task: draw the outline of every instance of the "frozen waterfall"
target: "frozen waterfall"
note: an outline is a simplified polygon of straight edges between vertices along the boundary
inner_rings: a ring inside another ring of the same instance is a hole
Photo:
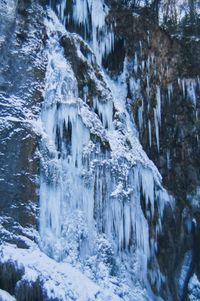
[[[42,138],[40,148],[41,165],[40,186],[40,222],[41,248],[50,256],[59,261],[66,260],[72,263],[83,262],[101,251],[102,239],[110,251],[104,255],[124,259],[130,255],[135,256],[142,266],[143,273],[141,278],[145,279],[148,259],[156,252],[157,246],[156,238],[161,228],[161,222],[164,205],[170,198],[160,184],[161,178],[156,168],[146,155],[138,140],[135,126],[126,109],[126,97],[125,73],[114,83],[101,71],[102,80],[106,89],[104,102],[95,95],[92,103],[87,101],[87,94],[83,100],[79,96],[78,83],[72,68],[64,53],[64,49],[60,44],[60,38],[65,35],[73,38],[73,34],[67,32],[54,13],[49,9],[49,18],[46,22],[48,38],[47,56],[48,60],[44,101],[41,117],[42,131]],[[155,222],[154,236],[150,238],[148,220]],[[63,10],[64,6],[59,6],[60,18],[63,19],[64,14]],[[157,109],[158,113],[160,109],[158,101]],[[86,23],[87,16],[80,16],[84,18]]]

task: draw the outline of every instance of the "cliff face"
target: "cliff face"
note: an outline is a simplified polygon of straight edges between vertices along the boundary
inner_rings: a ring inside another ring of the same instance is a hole
[[[120,11],[118,19],[119,23],[117,30],[119,36],[124,38],[126,47],[128,61],[131,66],[127,80],[130,92],[128,96],[139,132],[141,142],[148,155],[155,163],[162,175],[164,187],[175,196],[176,204],[173,213],[168,207],[164,220],[164,234],[161,236],[158,257],[164,273],[168,276],[168,283],[171,291],[175,292],[173,299],[185,298],[185,291],[181,292],[181,289],[177,283],[183,259],[189,251],[193,253],[188,274],[199,270],[198,258],[199,250],[199,227],[198,190],[200,177],[199,170],[199,94],[200,90],[198,53],[200,48],[199,42],[193,42],[185,40],[179,41],[170,37],[168,33],[155,26],[148,21],[141,17],[131,17],[128,11],[124,13]],[[133,85],[131,87],[133,81],[139,81],[139,88],[136,93]],[[190,275],[186,275],[184,286],[186,286]],[[130,26],[122,26],[128,22]],[[195,48],[194,55],[190,53]],[[188,224],[190,229],[188,232]]]
[[[45,72],[45,64],[44,47],[45,35],[43,23],[43,12],[37,1],[33,6],[29,2],[1,1],[1,55],[0,59],[1,69],[0,89],[1,109],[1,181],[0,185],[1,197],[1,215],[6,215],[7,219],[2,222],[7,226],[11,228],[14,222],[20,223],[23,227],[31,224],[36,225],[36,216],[34,210],[37,198],[36,185],[36,177],[38,173],[38,162],[36,158],[36,151],[38,139],[35,122],[40,111],[40,106],[42,99],[42,90]]]
[[[199,208],[200,166],[199,120],[200,116],[200,77],[200,47],[197,31],[195,38],[188,35],[180,38],[177,33],[172,35],[169,28],[158,24],[153,3],[135,5],[134,1],[21,1],[0,1],[1,12],[0,37],[0,92],[1,136],[2,142],[0,147],[1,163],[0,189],[1,193],[0,239],[1,245],[0,274],[0,288],[8,292],[18,300],[120,300],[128,301],[139,300],[198,300],[200,288],[199,252],[200,222]],[[78,287],[77,277],[89,287],[85,293]]]
[[[199,170],[199,94],[200,90],[199,73],[200,62],[199,57],[200,44],[198,38],[192,40],[187,37],[180,39],[171,37],[169,32],[157,26],[144,12],[140,15],[132,15],[131,11],[126,8],[121,8],[119,4],[114,6],[110,19],[114,18],[116,25],[116,35],[123,45],[121,52],[121,61],[126,55],[127,61],[127,83],[128,93],[127,98],[139,132],[140,140],[149,157],[153,160],[161,173],[164,186],[175,198],[175,209],[166,208],[163,223],[163,233],[160,237],[158,251],[158,260],[162,271],[167,277],[167,285],[173,300],[186,299],[187,289],[187,284],[190,278],[189,274],[194,272],[199,273],[199,220],[198,195],[200,177]],[[180,273],[183,263],[183,258],[187,257],[189,252],[191,255],[189,266],[182,284],[179,283]],[[116,66],[114,59],[119,53],[117,45],[113,55],[113,66]],[[115,71],[110,62],[111,72]]]

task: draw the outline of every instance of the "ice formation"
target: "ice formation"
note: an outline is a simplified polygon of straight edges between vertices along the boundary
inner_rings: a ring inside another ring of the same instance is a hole
[[[0,300],[3,301],[16,301],[16,299],[8,293],[5,291],[0,289]]]
[[[196,107],[196,101],[197,103],[196,97],[198,93],[197,94],[197,89],[199,89],[200,87],[200,80],[197,76],[197,78],[191,79],[192,78],[187,79],[183,78],[181,81],[183,96],[187,99],[193,103],[194,107]]]
[[[101,75],[104,82],[104,86],[109,87],[103,100],[94,95],[92,103],[87,102],[87,94],[86,87],[83,99],[79,97],[77,81],[71,66],[64,56],[64,50],[60,43],[60,36],[76,37],[66,31],[53,13],[49,10],[49,19],[46,23],[48,38],[48,46],[47,53],[48,61],[44,99],[41,117],[42,131],[42,139],[40,149],[41,165],[40,188],[40,231],[41,239],[40,246],[48,255],[59,261],[67,261],[74,264],[78,262],[85,264],[95,256],[102,257],[100,241],[104,241],[107,250],[105,254],[106,262],[122,259],[128,264],[134,259],[138,264],[138,268],[142,269],[139,278],[146,280],[147,261],[156,251],[157,247],[156,238],[161,228],[161,222],[164,203],[170,199],[160,183],[161,178],[156,168],[146,155],[138,140],[135,126],[126,108],[126,69],[117,81],[113,82],[102,71]],[[155,235],[154,239],[149,237],[149,228],[148,223],[150,219],[156,221]],[[76,8],[76,17],[83,21],[86,16]],[[157,117],[160,121],[160,111],[159,92],[158,90],[157,103]],[[145,204],[143,210],[140,202],[143,198]],[[126,259],[129,255],[133,256],[131,261]],[[59,13],[62,20],[63,13]]]
[[[1,25],[0,45],[0,49],[2,47],[3,43],[5,40],[7,32],[9,32],[9,29],[14,21],[15,21],[16,5],[16,1],[12,0],[8,0],[10,1],[0,1],[0,18],[1,22],[0,27]]]
[[[57,298],[61,300],[108,300],[139,301],[148,299],[149,291],[144,293],[146,298],[138,297],[144,287],[141,278],[148,285],[149,278],[159,292],[165,279],[159,268],[155,255],[157,251],[157,238],[161,230],[164,205],[172,200],[162,187],[160,174],[143,150],[138,139],[138,133],[130,110],[131,102],[137,100],[139,105],[138,114],[139,130],[146,126],[148,131],[150,148],[155,138],[159,151],[159,138],[161,123],[161,103],[166,95],[168,99],[168,105],[172,104],[175,83],[169,83],[165,92],[157,83],[151,83],[151,69],[156,62],[153,54],[140,61],[142,55],[136,52],[133,56],[131,67],[126,57],[124,61],[123,71],[114,81],[110,79],[101,66],[102,59],[111,52],[114,44],[114,33],[111,25],[106,24],[106,19],[109,15],[109,9],[103,0],[59,0],[55,6],[55,1],[49,1],[57,16],[49,9],[45,23],[47,68],[46,73],[44,99],[40,120],[36,123],[29,112],[26,117],[32,119],[31,124],[36,126],[41,135],[39,154],[41,162],[40,177],[40,226],[39,249],[32,241],[29,249],[20,249],[5,243],[1,251],[1,263],[12,263],[17,271],[18,266],[25,270],[21,281],[27,281],[28,285],[40,281],[49,299]],[[97,92],[92,97],[88,81],[84,85],[82,92],[71,61],[67,57],[65,45],[62,41],[63,37],[72,40],[74,56],[90,66],[87,79],[93,83]],[[182,79],[178,83],[185,100],[196,106],[196,95],[200,86],[199,79]],[[180,271],[180,281],[178,285],[182,288],[187,274],[189,253],[183,263],[185,269]],[[145,72],[146,87],[144,99],[141,94],[140,80],[136,77],[141,72]],[[69,32],[72,21],[77,26],[76,31],[83,36]],[[171,168],[170,148],[166,153],[168,169]],[[30,53],[34,49],[23,43],[22,51]],[[87,46],[88,56],[81,52],[80,43]],[[14,298],[0,289],[0,298]],[[155,87],[155,101],[152,106],[151,97]],[[4,11],[8,11],[7,2],[2,2]],[[19,105],[20,100],[13,97],[10,106],[14,101]],[[156,264],[147,270],[148,261]],[[148,112],[147,125],[144,116],[146,108]],[[134,298],[130,293],[140,288]],[[7,121],[20,121],[11,116]],[[98,65],[93,61],[90,57],[96,57]],[[194,201],[198,201],[199,187]],[[128,86],[132,99],[128,99]],[[154,110],[152,116],[150,111],[153,106]],[[14,15],[14,8],[9,12]],[[153,295],[149,300],[156,300]],[[142,53],[142,42],[139,49]]]
[[[200,293],[200,283],[198,279],[196,274],[194,274],[190,280],[189,282],[188,289],[189,301],[197,301],[199,299]]]
[[[159,131],[161,124],[161,95],[160,88],[158,85],[156,88],[156,108],[154,108],[154,120],[155,124],[156,138],[157,146],[159,152]]]
[[[87,300],[96,301],[118,301],[123,300],[111,291],[105,288],[103,289],[85,276],[79,271],[67,263],[58,263],[41,252],[35,244],[30,242],[31,244],[30,249],[20,249],[13,245],[6,244],[2,247],[1,254],[1,262],[5,264],[5,272],[6,270],[6,263],[15,270],[12,271],[21,272],[21,279],[18,279],[17,287],[17,291],[22,290],[22,295],[25,300],[29,300],[34,295],[27,295],[28,290],[24,284],[26,284],[28,288],[33,289],[34,285],[37,286],[38,292],[40,291],[40,286],[42,283],[43,293],[42,300],[54,300],[71,301],[75,300],[80,301],[89,301]],[[6,292],[1,290],[0,291],[0,300],[5,301],[15,301],[16,299]]]
[[[111,26],[106,23],[106,18],[109,12],[109,8],[108,7],[103,0],[76,0],[72,2],[68,0],[62,0],[57,6],[57,12],[63,24],[66,24],[67,28],[70,22],[74,23],[74,24],[80,28],[80,31],[84,39],[88,41],[94,52],[97,60],[97,62],[101,64],[103,58],[107,56],[112,50],[114,46],[114,33]],[[66,11],[67,15],[65,18],[64,14],[65,10],[67,4],[71,6],[69,12]]]
[[[14,12],[15,14],[16,6],[16,2],[13,0],[9,0],[7,1],[1,1],[0,4],[0,14],[4,15],[5,18],[5,15],[8,19],[9,18],[13,17]]]

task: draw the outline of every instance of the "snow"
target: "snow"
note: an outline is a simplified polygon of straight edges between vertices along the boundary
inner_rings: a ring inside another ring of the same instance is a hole
[[[14,0],[0,0],[0,15],[5,18],[6,17],[7,19],[12,18],[13,20],[14,16],[16,9],[16,1]]]
[[[57,298],[62,301],[69,300],[86,301],[90,300],[107,301],[118,301],[123,300],[107,289],[101,289],[100,287],[90,280],[79,271],[67,263],[59,263],[51,259],[39,250],[36,245],[33,244],[31,249],[20,249],[13,245],[6,244],[1,247],[2,255],[1,262],[3,263],[10,262],[17,263],[16,269],[17,271],[17,267],[24,268],[24,274],[21,281],[26,280],[31,283],[39,280],[43,282],[43,287],[47,294],[49,299],[53,298]],[[0,299],[2,295],[6,297],[10,295],[0,290]],[[15,300],[15,299],[11,297],[3,300],[8,301]]]
[[[1,289],[0,290],[0,301],[16,301],[16,299],[7,292]]]
[[[198,301],[200,298],[200,283],[199,279],[198,279],[196,274],[194,274],[191,278],[188,285],[188,300],[191,301]]]
[[[24,269],[23,281],[33,283],[41,279],[49,299],[72,300],[132,301],[153,300],[149,295],[147,276],[148,260],[157,253],[157,237],[162,228],[162,220],[164,207],[167,202],[172,203],[172,199],[162,187],[162,179],[157,169],[147,156],[139,142],[137,130],[127,100],[127,85],[128,79],[133,99],[140,94],[140,81],[136,78],[129,78],[128,59],[125,59],[123,73],[115,80],[111,80],[101,67],[102,58],[106,56],[112,51],[115,39],[112,27],[105,22],[110,10],[103,0],[73,0],[72,18],[75,23],[84,27],[84,42],[78,35],[67,32],[64,26],[69,16],[65,17],[65,8],[68,1],[64,0],[58,3],[56,7],[59,18],[49,9],[45,25],[47,32],[47,46],[46,51],[47,63],[44,98],[40,117],[37,121],[31,111],[23,109],[24,101],[13,96],[11,101],[1,98],[2,105],[11,108],[15,102],[16,117],[8,116],[1,121],[9,127],[11,123],[20,122],[32,127],[41,138],[39,154],[41,164],[40,175],[40,234],[30,229],[20,229],[23,233],[17,237],[23,240],[30,249],[20,249],[12,245],[4,244],[1,249],[2,253],[1,263],[11,261]],[[95,96],[88,102],[88,86],[84,87],[84,99],[79,98],[78,84],[70,61],[66,60],[60,39],[63,35],[72,40],[80,60],[91,66],[88,76],[94,82],[101,97]],[[196,92],[199,88],[199,79],[189,79],[183,78],[178,81],[184,97],[196,106]],[[154,119],[157,147],[159,151],[159,139],[161,123],[161,87],[156,85],[156,105],[154,109]],[[149,111],[150,111],[150,70],[155,61],[153,53],[142,64],[142,70],[147,69],[146,81],[147,85],[146,91]],[[156,265],[149,275],[159,289],[166,280]],[[184,259],[183,268],[180,272],[179,287],[183,287],[188,270],[191,254],[187,253]],[[29,32],[29,42],[23,44],[22,53],[29,54],[37,48],[31,37],[33,33]],[[144,99],[140,99],[142,104],[138,111],[139,129],[143,128]],[[136,76],[140,67],[138,63],[138,54],[135,52],[133,68]],[[83,41],[90,53],[87,58],[81,53],[80,45]],[[148,119],[149,144],[151,147],[153,121]],[[0,299],[16,300],[6,292],[0,290]],[[169,83],[167,91],[170,104],[173,96],[173,84]],[[11,5],[7,7],[8,2],[0,2],[2,5],[13,14],[14,10]],[[98,72],[101,76],[97,77],[93,61],[96,56]],[[1,233],[9,236],[9,232],[0,225]],[[166,154],[169,169],[170,167],[170,149]],[[39,247],[33,243],[25,235],[37,240]],[[194,198],[195,206],[199,195],[199,187]],[[191,287],[198,281],[194,276],[191,280]],[[154,229],[149,229],[149,222],[154,225]],[[145,203],[144,209],[141,206],[141,198]],[[36,63],[40,63],[40,57],[36,57]],[[33,91],[34,87],[30,87],[29,92]]]

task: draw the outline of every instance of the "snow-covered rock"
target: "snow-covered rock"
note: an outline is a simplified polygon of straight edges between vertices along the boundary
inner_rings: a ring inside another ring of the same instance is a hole
[[[196,301],[200,299],[200,281],[198,279],[196,274],[194,274],[191,278],[189,282],[188,289],[188,297],[190,301]]]

